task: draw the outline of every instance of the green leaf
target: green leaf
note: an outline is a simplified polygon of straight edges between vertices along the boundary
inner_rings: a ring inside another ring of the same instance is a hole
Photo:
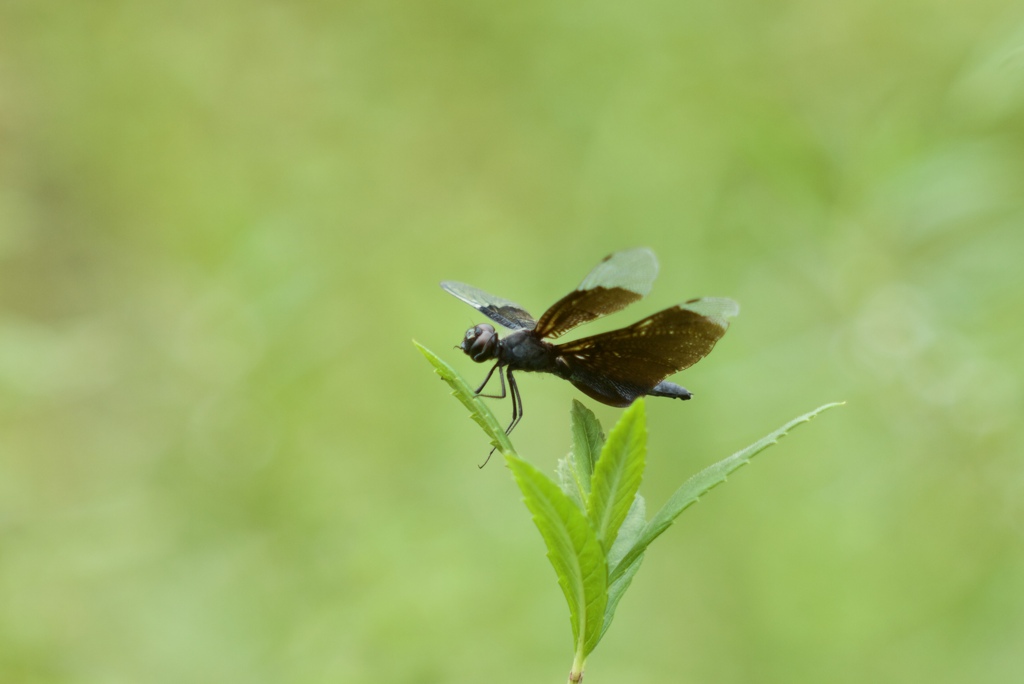
[[[747,463],[756,455],[779,440],[797,425],[807,422],[825,410],[842,404],[841,402],[824,405],[787,423],[783,426],[760,440],[727,458],[704,469],[685,482],[646,526],[633,546],[610,573],[609,582],[614,585],[644,552],[649,544],[670,526],[677,516],[715,486],[725,481],[728,475]]]
[[[595,533],[577,505],[551,480],[529,463],[515,456],[506,456],[506,461],[524,495],[524,500],[546,544],[548,555],[569,606],[575,648],[579,657],[584,658],[594,649],[601,635],[608,596],[607,589],[607,568],[604,554]]]
[[[631,507],[641,482],[645,465],[646,443],[645,408],[643,400],[637,400],[625,411],[609,435],[595,467],[590,494],[587,501],[588,517],[606,553],[611,549],[617,534]]]
[[[620,573],[615,581],[610,584],[608,591],[608,600],[606,606],[604,619],[599,639],[604,636],[611,624],[618,604],[621,598],[630,585],[643,560],[644,555],[640,554]]]
[[[600,455],[605,439],[600,424],[592,411],[576,400],[573,400],[571,415],[573,441],[568,457],[559,460],[556,470],[560,488],[584,510],[590,490],[594,466]]]
[[[560,489],[576,504],[581,511],[586,511],[585,493],[582,493],[576,470],[573,466],[571,454],[566,457],[558,460],[555,471]]]
[[[641,495],[637,494],[624,522],[620,528],[607,559],[610,574],[622,558],[635,544],[646,524],[645,501]],[[602,637],[609,627],[613,618],[618,603],[640,566],[644,556],[641,554],[635,558],[630,567],[618,575],[618,579],[609,586],[609,596],[605,611],[605,617],[602,629]]]
[[[610,573],[639,539],[646,525],[646,503],[643,497],[638,492],[634,500],[610,550],[607,555],[607,560]]]
[[[452,389],[452,394],[457,398],[469,409],[471,416],[481,427],[490,438],[490,443],[505,455],[514,454],[515,452],[508,437],[487,404],[481,400],[455,370],[431,351],[414,340],[415,345],[434,367],[436,372]]]
[[[571,457],[577,471],[577,478],[584,496],[588,495],[595,464],[598,460],[605,442],[605,438],[600,424],[594,413],[580,402],[574,399],[571,411],[572,443]]]

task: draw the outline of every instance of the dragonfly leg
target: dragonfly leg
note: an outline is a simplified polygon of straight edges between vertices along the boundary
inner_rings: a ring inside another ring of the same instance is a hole
[[[474,392],[475,396],[489,398],[502,399],[506,397],[506,393],[504,377],[500,362],[494,365],[490,370],[481,385]],[[501,395],[494,395],[480,394],[490,380],[495,370],[498,370],[501,387]]]
[[[484,381],[475,391],[475,395],[479,397],[502,399],[506,397],[506,391],[503,371],[499,362],[492,367]],[[501,384],[501,395],[485,395],[480,393],[489,381],[492,375],[497,368]],[[518,391],[510,370],[508,374],[509,379],[509,383],[512,390],[513,410],[513,426],[516,421],[516,403],[518,395]],[[487,464],[498,447],[493,447],[484,462],[477,467],[482,469]],[[506,434],[511,430],[511,426],[506,430]]]
[[[508,373],[509,384],[511,392],[513,407],[513,414],[512,421],[506,430],[506,434],[510,434],[521,420],[523,416],[523,409],[521,395],[515,380],[510,370]]]

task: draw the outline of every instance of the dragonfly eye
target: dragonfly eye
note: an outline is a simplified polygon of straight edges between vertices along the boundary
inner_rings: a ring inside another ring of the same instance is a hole
[[[467,331],[465,338],[460,348],[476,362],[482,362],[496,357],[499,339],[494,327],[488,324],[481,324]]]

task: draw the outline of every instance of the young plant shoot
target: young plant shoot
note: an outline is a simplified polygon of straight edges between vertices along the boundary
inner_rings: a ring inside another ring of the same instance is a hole
[[[558,462],[554,480],[514,453],[513,445],[490,409],[450,366],[419,343],[415,344],[489,437],[491,445],[503,455],[546,546],[549,558],[568,605],[575,650],[568,680],[572,684],[582,682],[586,661],[609,628],[620,599],[636,575],[649,545],[689,506],[799,424],[838,404],[832,402],[794,419],[744,449],[700,471],[684,482],[654,516],[647,520],[645,502],[639,491],[646,460],[646,424],[644,399],[638,399],[629,406],[606,438],[596,415],[575,399],[571,411],[572,445],[569,454]]]

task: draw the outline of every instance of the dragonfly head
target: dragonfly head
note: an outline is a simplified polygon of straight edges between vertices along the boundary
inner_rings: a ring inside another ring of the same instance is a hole
[[[494,327],[488,324],[480,324],[468,330],[462,342],[458,348],[462,350],[476,362],[484,362],[497,357],[499,342],[499,337]]]

